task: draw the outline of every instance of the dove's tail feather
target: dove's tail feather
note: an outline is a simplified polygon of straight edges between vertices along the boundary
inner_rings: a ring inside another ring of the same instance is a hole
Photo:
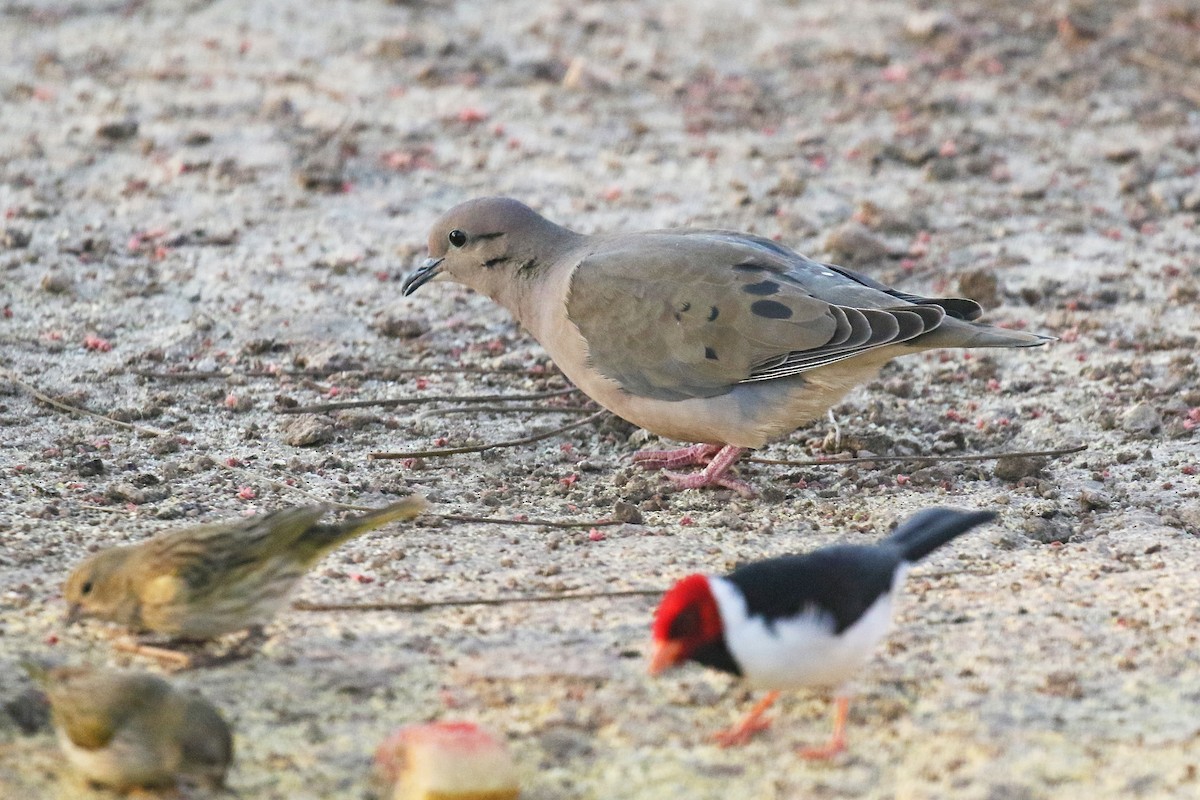
[[[936,507],[921,511],[901,524],[887,540],[888,544],[898,547],[904,560],[911,563],[918,561],[958,536],[981,524],[994,519],[996,514],[987,510],[970,512],[947,508]]]
[[[922,349],[944,348],[1003,347],[1031,347],[1040,346],[1057,339],[1051,336],[1012,329],[1003,328],[946,317],[937,328],[912,340],[906,344]]]

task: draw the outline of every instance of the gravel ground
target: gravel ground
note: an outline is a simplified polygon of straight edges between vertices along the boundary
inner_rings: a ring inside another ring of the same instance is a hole
[[[1196,358],[1200,288],[1200,7],[1196,3],[806,2],[457,2],[34,2],[0,3],[0,664],[0,797],[78,797],[15,661],[25,652],[85,663],[156,665],[114,653],[105,625],[63,626],[60,581],[87,552],[181,525],[311,501],[371,506],[419,490],[444,514],[588,521],[621,515],[626,524],[595,529],[450,522],[434,517],[367,535],[328,557],[301,586],[297,599],[325,602],[393,602],[663,587],[685,573],[840,541],[873,542],[896,520],[933,503],[999,509],[1000,521],[938,553],[912,575],[894,635],[858,681],[849,754],[827,765],[800,762],[792,748],[827,736],[830,704],[818,695],[786,695],[772,730],[741,750],[719,751],[705,737],[748,707],[749,692],[697,668],[650,680],[644,662],[653,597],[386,612],[285,612],[253,659],[175,676],[222,706],[238,732],[232,786],[245,798],[365,797],[372,748],[400,723],[441,718],[477,719],[511,741],[529,798],[1183,798],[1199,794],[1200,382]],[[434,396],[537,393],[565,386],[540,348],[483,298],[444,284],[401,299],[398,278],[423,256],[426,229],[450,204],[481,194],[511,194],[583,232],[698,224],[755,231],[916,292],[966,294],[985,304],[989,320],[1053,333],[1061,340],[1043,351],[935,353],[895,362],[836,409],[840,440],[824,419],[765,451],[767,457],[806,460],[824,454],[946,455],[1089,447],[1057,458],[817,466],[743,465],[763,497],[751,502],[724,492],[670,492],[628,461],[648,437],[613,418],[531,444],[454,457],[370,461],[368,453],[507,440],[579,419],[577,412],[451,411]],[[423,398],[417,405],[287,415],[299,405],[398,397]],[[46,404],[45,397],[103,416],[80,416]]]

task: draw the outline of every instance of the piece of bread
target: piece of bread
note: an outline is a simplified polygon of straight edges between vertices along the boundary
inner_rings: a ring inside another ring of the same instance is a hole
[[[517,800],[520,790],[514,764],[505,744],[488,732],[470,722],[438,722],[406,726],[393,733],[377,750],[375,758],[376,768],[383,780],[394,787],[391,800]]]

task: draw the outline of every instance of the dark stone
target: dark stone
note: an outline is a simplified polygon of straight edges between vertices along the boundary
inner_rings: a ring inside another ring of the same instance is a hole
[[[1028,477],[1034,477],[1040,473],[1046,463],[1045,459],[1026,456],[1017,456],[1013,455],[998,459],[993,470],[994,476],[1002,480],[1015,482]]]
[[[625,523],[639,525],[644,522],[643,516],[638,508],[631,503],[621,500],[616,502],[613,509],[612,519]]]
[[[82,460],[76,465],[76,471],[79,476],[84,477],[89,477],[99,475],[104,472],[104,465],[101,459],[97,458]]]
[[[1070,526],[1066,522],[1038,517],[1033,517],[1024,521],[1022,525],[1022,531],[1026,537],[1043,544],[1060,543],[1069,541],[1073,532]]]
[[[119,141],[128,139],[136,136],[139,126],[137,121],[128,119],[105,123],[99,126],[97,130],[97,137],[111,141]]]
[[[26,735],[32,735],[50,727],[50,709],[48,701],[44,693],[39,690],[30,688],[4,703],[3,708],[21,732]]]

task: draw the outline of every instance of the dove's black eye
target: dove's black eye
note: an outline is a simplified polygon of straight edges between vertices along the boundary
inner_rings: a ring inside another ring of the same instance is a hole
[[[81,590],[82,594],[86,595],[90,593],[93,588],[93,584],[91,581],[87,581],[82,585]]]
[[[462,230],[454,229],[448,235],[448,240],[451,246],[458,248],[466,244],[467,240],[466,234]]]

